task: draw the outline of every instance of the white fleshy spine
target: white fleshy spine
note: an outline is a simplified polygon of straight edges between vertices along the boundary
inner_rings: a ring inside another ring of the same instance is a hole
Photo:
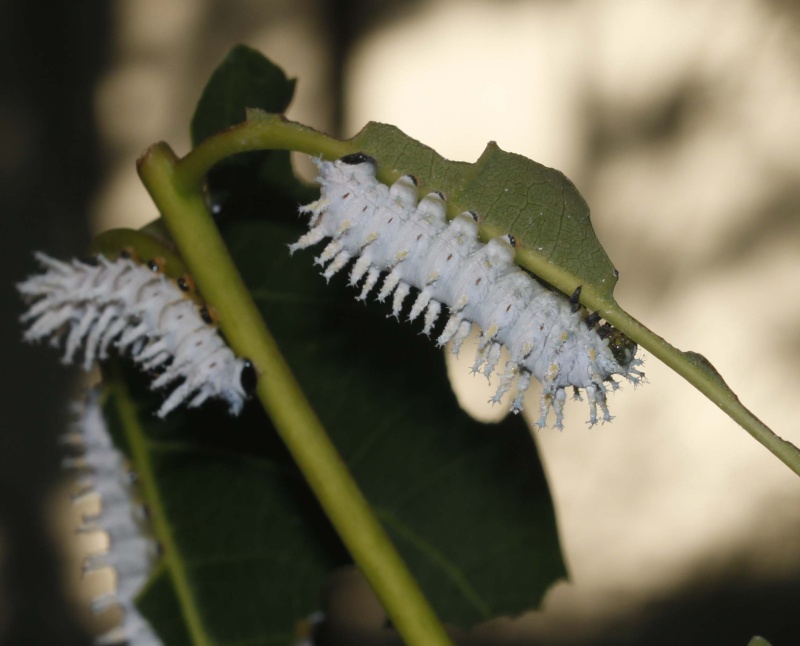
[[[93,572],[108,566],[114,569],[116,581],[115,592],[95,599],[92,604],[92,611],[99,613],[117,604],[122,611],[122,623],[94,640],[99,645],[161,646],[162,642],[135,606],[134,600],[149,578],[157,550],[155,542],[144,533],[140,523],[144,515],[141,506],[134,501],[130,479],[122,454],[114,447],[102,413],[98,388],[90,393],[74,433],[83,452],[81,470],[88,474],[83,480],[84,490],[79,499],[85,495],[99,493],[101,501],[101,511],[97,516],[85,517],[79,532],[101,531],[108,534],[109,542],[108,552],[91,554],[84,564],[84,572]],[[75,464],[75,459],[66,459],[68,467]]]
[[[591,425],[598,422],[598,408],[603,422],[611,419],[606,403],[607,384],[617,387],[610,375],[618,374],[637,385],[643,376],[634,346],[625,362],[616,360],[608,342],[593,326],[587,326],[570,300],[542,286],[514,263],[514,240],[509,236],[497,237],[484,244],[479,241],[476,215],[468,211],[447,222],[445,196],[435,192],[419,199],[415,179],[406,175],[388,187],[377,180],[374,161],[360,154],[332,162],[317,160],[321,193],[319,200],[299,210],[311,215],[311,229],[289,248],[292,253],[332,237],[317,263],[326,266],[323,274],[327,280],[355,257],[350,283],[355,285],[366,275],[361,300],[374,288],[381,273],[387,273],[377,299],[383,300],[393,293],[393,314],[398,317],[411,287],[418,291],[409,319],[414,319],[424,311],[424,332],[429,335],[443,306],[449,308],[449,318],[437,341],[440,346],[453,341],[452,351],[457,353],[472,324],[477,324],[482,334],[474,369],[489,377],[498,363],[501,346],[507,347],[510,357],[501,378],[500,388],[492,401],[498,401],[517,377],[512,410],[519,413],[532,374],[544,385],[537,426],[546,426],[549,409],[556,411],[555,427],[562,428],[566,387],[585,388],[589,400]]]
[[[247,396],[246,387],[255,382],[255,371],[249,361],[236,357],[215,328],[204,322],[196,304],[162,274],[127,258],[109,259],[101,255],[92,263],[75,260],[63,262],[38,252],[34,255],[46,272],[29,277],[16,288],[32,304],[20,320],[29,325],[23,336],[26,341],[48,340],[56,347],[65,336],[63,363],[72,364],[83,345],[82,365],[87,371],[96,360],[106,359],[111,346],[129,353],[135,363],[145,370],[162,369],[161,374],[151,383],[154,389],[182,380],[172,391],[156,413],[161,418],[186,401],[190,407],[197,407],[211,397],[227,400],[231,414],[239,414]]]

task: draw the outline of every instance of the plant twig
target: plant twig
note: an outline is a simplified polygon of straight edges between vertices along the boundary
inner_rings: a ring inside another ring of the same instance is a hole
[[[219,133],[205,140],[177,162],[176,175],[176,182],[185,189],[198,190],[202,188],[207,173],[217,163],[235,154],[258,150],[290,150],[333,159],[355,152],[351,143],[338,140],[301,124],[286,120],[282,115],[253,110],[248,110],[248,120]]]
[[[594,311],[598,311],[604,318],[687,380],[777,457],[795,473],[800,475],[800,449],[777,435],[742,404],[721,378],[715,378],[708,369],[664,340],[621,309],[614,300],[602,295],[590,285],[583,285],[581,303]],[[248,116],[248,120],[205,141],[177,164],[183,186],[198,186],[209,169],[224,157],[240,152],[265,149],[284,149],[300,151],[332,159],[356,151],[352,142],[337,140],[299,124],[285,120],[281,115],[253,111]],[[518,263],[565,294],[570,295],[582,281],[545,257],[523,248],[516,254]],[[484,227],[481,232],[483,238],[504,233]],[[378,175],[386,175],[385,168]]]
[[[228,252],[205,205],[198,180],[215,162],[231,154],[256,148],[253,138],[237,135],[235,128],[212,139],[220,145],[218,150],[210,139],[179,163],[173,151],[164,143],[153,145],[139,161],[139,174],[160,212],[204,298],[213,303],[220,316],[220,326],[234,351],[251,359],[261,374],[257,390],[257,395],[315,494],[350,552],[377,594],[398,632],[409,645],[444,646],[452,644],[444,629],[359,489],[304,395],[264,323]],[[302,143],[292,137],[292,132],[278,128],[287,139],[277,138],[275,145],[266,146],[262,135],[256,137],[258,148],[298,147]],[[328,138],[308,130],[304,149],[323,143]],[[336,150],[337,146],[329,142],[327,147]]]
[[[181,551],[176,548],[173,532],[164,507],[164,502],[156,484],[154,467],[144,431],[141,426],[137,411],[126,385],[122,379],[119,367],[115,361],[110,361],[107,366],[104,381],[111,384],[110,394],[115,400],[114,412],[122,429],[138,474],[138,482],[147,500],[151,522],[163,547],[163,564],[168,568],[177,598],[182,611],[183,619],[194,646],[210,646],[211,640],[204,625],[202,614],[190,582],[185,561],[181,557]]]
[[[602,313],[605,318],[629,337],[661,360],[695,387],[778,458],[796,474],[800,476],[800,449],[788,441],[781,438],[744,406],[735,394],[709,364],[696,360],[700,355],[690,356],[673,346],[629,315],[615,304]]]

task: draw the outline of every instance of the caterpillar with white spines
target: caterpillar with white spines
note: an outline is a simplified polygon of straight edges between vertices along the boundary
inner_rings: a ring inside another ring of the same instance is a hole
[[[450,315],[436,342],[440,347],[452,341],[452,352],[457,353],[474,324],[480,328],[481,336],[473,370],[489,376],[496,368],[504,345],[510,354],[492,402],[496,403],[517,383],[510,410],[516,413],[522,411],[524,394],[533,376],[543,384],[537,427],[545,427],[551,407],[556,414],[555,428],[562,428],[566,388],[571,387],[579,400],[579,387],[585,390],[589,402],[591,426],[598,422],[598,408],[604,421],[612,420],[606,402],[607,391],[620,387],[611,377],[617,373],[635,385],[643,378],[635,344],[610,324],[599,325],[599,315],[589,314],[578,305],[579,289],[570,299],[542,285],[514,262],[516,241],[511,235],[496,237],[483,244],[478,240],[478,215],[467,210],[448,222],[445,196],[436,190],[419,199],[417,179],[407,174],[388,186],[376,179],[377,162],[366,154],[355,153],[334,161],[318,160],[320,199],[299,209],[302,214],[310,214],[310,230],[289,248],[292,253],[332,238],[315,262],[325,267],[322,275],[328,280],[354,260],[349,279],[351,286],[362,282],[361,301],[375,288],[381,275],[386,274],[377,296],[380,302],[392,295],[394,316],[399,317],[404,303],[412,288],[419,292],[407,318],[413,321],[424,313],[424,333],[429,336],[444,307]]]
[[[117,605],[122,612],[120,623],[95,639],[96,646],[113,646],[127,644],[142,646],[162,646],[163,643],[136,607],[135,599],[145,586],[153,570],[159,551],[157,543],[148,533],[145,520],[147,515],[142,504],[137,501],[124,456],[114,445],[103,413],[99,388],[95,387],[89,393],[78,420],[63,438],[64,443],[73,447],[79,452],[78,456],[64,458],[64,466],[78,474],[79,493],[73,498],[75,504],[82,504],[86,498],[99,495],[101,508],[97,514],[84,515],[78,531],[82,533],[102,532],[108,535],[108,550],[91,553],[84,562],[83,573],[97,572],[109,566],[115,573],[115,591],[97,597],[92,601],[91,610],[96,616]]]
[[[124,237],[141,242],[149,253],[149,260],[140,263],[136,250],[129,246],[113,251],[105,251],[84,260],[61,261],[38,252],[35,257],[44,270],[16,286],[30,306],[20,319],[28,326],[24,334],[25,341],[49,340],[54,347],[64,341],[63,363],[71,364],[83,346],[82,366],[87,370],[98,360],[107,359],[112,348],[121,354],[127,353],[141,369],[158,373],[150,387],[157,389],[176,384],[156,413],[160,419],[182,404],[196,408],[212,397],[226,400],[231,414],[237,415],[256,387],[257,373],[251,361],[236,356],[221,336],[215,325],[212,310],[200,302],[190,276],[169,277],[175,272],[164,259],[172,255],[148,236],[126,231]],[[107,238],[114,239],[117,232],[108,232]]]

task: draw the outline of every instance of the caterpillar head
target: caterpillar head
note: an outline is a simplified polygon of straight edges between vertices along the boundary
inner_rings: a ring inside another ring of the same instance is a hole
[[[253,363],[248,359],[244,359],[239,374],[239,382],[242,390],[247,398],[254,394],[257,385],[258,377],[256,369]]]
[[[608,339],[608,347],[618,365],[624,368],[630,366],[634,359],[638,348],[637,344],[629,338],[622,332],[610,324],[605,322],[598,330],[598,334],[603,338]]]

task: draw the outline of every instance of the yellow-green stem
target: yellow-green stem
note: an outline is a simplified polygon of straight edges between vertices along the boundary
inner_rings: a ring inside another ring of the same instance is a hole
[[[171,525],[164,507],[164,502],[156,485],[154,469],[144,432],[141,427],[138,413],[125,384],[121,377],[119,367],[115,362],[108,362],[107,371],[108,383],[112,383],[111,394],[115,399],[115,410],[137,470],[139,484],[148,504],[151,522],[163,548],[163,564],[169,568],[175,592],[181,608],[186,628],[195,646],[210,646],[211,641],[203,624],[203,618],[197,603],[180,550],[176,547]]]
[[[583,285],[581,304],[600,313],[603,317],[686,379],[796,473],[800,476],[800,450],[774,433],[748,410],[731,391],[686,357],[683,353],[624,312],[609,295],[601,294],[590,285]],[[353,142],[337,140],[299,124],[285,120],[282,116],[253,111],[248,116],[248,120],[205,141],[179,162],[178,169],[181,185],[189,187],[200,186],[206,173],[214,164],[230,155],[250,150],[279,149],[295,150],[331,159],[356,151]],[[523,249],[517,255],[517,263],[567,295],[571,294],[582,281],[561,267],[550,262],[548,258],[531,250]],[[485,239],[506,233],[483,226],[480,236]],[[396,173],[380,168],[378,174],[382,181],[395,178]]]
[[[694,362],[690,361],[686,355],[622,310],[614,303],[612,307],[601,313],[611,323],[666,364],[694,386],[778,458],[796,474],[800,477],[800,451],[796,446],[777,435],[740,402],[738,398],[720,379],[713,376]]]
[[[282,115],[261,112],[252,109],[248,114],[248,120],[215,135],[202,142],[177,163],[176,180],[185,189],[198,190],[202,187],[207,173],[217,163],[226,158],[239,153],[258,150],[288,150],[302,152],[315,156],[322,156],[328,159],[338,158],[354,151],[352,143],[341,141],[297,123],[286,120]]]
[[[615,301],[588,285],[583,285],[581,304],[599,313],[628,336],[677,372],[698,389],[796,473],[800,476],[800,449],[779,437],[749,411],[730,390],[675,348],[619,308]],[[356,151],[353,142],[337,140],[299,124],[287,121],[282,116],[253,111],[248,116],[248,120],[205,141],[179,162],[180,181],[183,186],[196,187],[200,185],[206,172],[221,159],[239,152],[266,149],[282,149],[295,150],[329,158],[335,158]],[[524,249],[517,254],[518,263],[565,294],[571,294],[582,281],[540,254]],[[484,226],[480,234],[484,239],[505,233]],[[393,179],[395,173],[379,168],[379,176],[382,180]]]
[[[338,533],[377,594],[398,632],[408,644],[424,646],[446,645],[451,643],[441,624],[363,496],[305,397],[264,323],[230,256],[206,207],[200,188],[199,175],[224,156],[256,147],[247,137],[238,139],[228,131],[222,135],[222,153],[213,147],[199,148],[185,159],[179,171],[177,157],[165,143],[157,144],[150,148],[139,161],[139,172],[143,182],[161,213],[174,240],[205,299],[212,303],[220,314],[220,326],[234,351],[251,359],[261,374],[257,395]],[[279,139],[270,148],[294,147],[299,144]],[[316,146],[327,138],[320,134]]]

